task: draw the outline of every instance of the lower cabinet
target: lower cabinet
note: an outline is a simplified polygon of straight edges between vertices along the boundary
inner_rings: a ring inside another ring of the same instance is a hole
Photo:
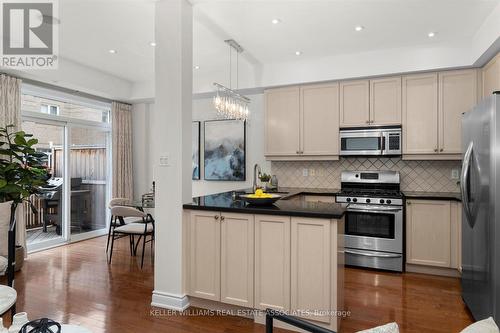
[[[189,272],[190,276],[189,283],[189,295],[200,298],[253,308],[253,264],[254,228],[253,215],[212,212],[196,212],[191,213],[190,219]]]
[[[307,314],[306,318],[329,323],[331,319],[329,312],[331,308],[330,298],[331,296],[331,261],[330,220],[326,219],[313,219],[292,217],[291,223],[291,310],[306,311],[319,310],[319,313],[311,313]]]
[[[188,221],[186,255],[189,280],[187,289],[190,296],[249,308],[291,311],[296,315],[334,330],[338,328],[339,318],[331,314],[341,309],[343,272],[343,220],[227,213],[202,211],[191,211]]]
[[[221,301],[225,303],[247,307],[253,307],[254,291],[254,215],[227,213],[223,213],[220,218],[221,234]]]
[[[290,234],[291,230],[290,217],[280,216],[255,215],[255,308],[264,310],[268,308],[279,310],[286,310],[290,309]]]
[[[406,205],[406,235],[407,243],[406,260],[408,264],[422,265],[446,268],[460,269],[460,256],[461,248],[460,244],[461,212],[461,204],[455,201],[425,200],[407,200]]]
[[[220,223],[219,225],[220,214],[213,212],[192,212],[190,218],[189,235],[189,268],[190,272],[189,287],[189,291],[191,296],[217,301],[220,301],[220,269],[221,265],[220,246]]]

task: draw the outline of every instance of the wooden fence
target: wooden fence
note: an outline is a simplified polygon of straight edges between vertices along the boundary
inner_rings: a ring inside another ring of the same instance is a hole
[[[72,196],[72,200],[84,200],[84,202],[79,202],[77,206],[82,207],[86,210],[86,221],[81,222],[91,229],[98,229],[105,226],[106,200],[107,152],[105,147],[89,147],[82,146],[78,147],[72,147],[70,151],[70,176],[73,178],[82,178],[81,190],[89,190],[89,196]],[[43,227],[43,199],[33,195],[32,202],[38,212],[34,213],[25,202],[25,211],[26,229],[33,229]],[[54,177],[62,177],[63,156],[63,152],[61,148],[54,148],[51,157]],[[73,217],[75,213],[72,208],[72,215]]]

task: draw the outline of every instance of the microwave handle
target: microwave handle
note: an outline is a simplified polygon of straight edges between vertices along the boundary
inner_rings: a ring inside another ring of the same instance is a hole
[[[385,150],[385,136],[384,132],[381,132],[380,135],[380,155],[383,155]]]

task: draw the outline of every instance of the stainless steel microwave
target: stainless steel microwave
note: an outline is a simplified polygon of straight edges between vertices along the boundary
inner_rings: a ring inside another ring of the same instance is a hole
[[[401,127],[362,128],[346,128],[340,130],[340,156],[394,156],[401,155],[402,151],[402,132]]]

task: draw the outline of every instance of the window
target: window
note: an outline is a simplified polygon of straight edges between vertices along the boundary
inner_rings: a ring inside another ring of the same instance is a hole
[[[59,115],[59,106],[55,105],[41,104],[41,109],[39,110],[43,113],[53,115]]]

